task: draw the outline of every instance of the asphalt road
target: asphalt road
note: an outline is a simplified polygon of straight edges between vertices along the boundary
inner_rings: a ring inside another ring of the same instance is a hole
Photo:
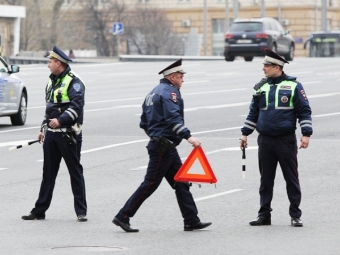
[[[200,187],[194,184],[191,189],[197,204],[201,220],[214,222],[210,227],[201,231],[183,232],[183,224],[173,190],[164,181],[154,194],[144,203],[131,222],[132,226],[140,229],[140,233],[126,233],[111,223],[113,217],[143,180],[148,160],[146,145],[148,139],[139,127],[141,105],[146,94],[157,84],[161,77],[156,74],[170,63],[165,62],[82,64],[75,64],[70,67],[82,77],[87,85],[82,158],[87,191],[88,213],[88,223],[76,222],[68,171],[63,162],[58,177],[51,206],[44,221],[22,221],[21,216],[30,212],[37,198],[42,175],[42,148],[39,143],[14,151],[7,149],[24,141],[36,139],[44,113],[44,90],[49,72],[47,65],[24,65],[18,75],[28,86],[28,120],[24,127],[11,127],[9,118],[0,118],[0,203],[1,207],[0,226],[0,254],[133,254],[150,255],[166,254],[293,255],[318,255],[339,254],[340,245],[339,198],[340,160],[339,156],[340,74],[340,59],[316,59],[304,58],[296,59],[284,68],[287,74],[296,76],[304,86],[313,111],[313,124],[314,132],[308,149],[299,150],[299,171],[303,197],[301,202],[303,228],[290,227],[289,205],[282,173],[278,166],[273,202],[272,226],[252,227],[247,222],[256,218],[259,207],[259,174],[257,166],[256,132],[248,138],[246,179],[241,179],[241,152],[238,147],[238,140],[251,98],[253,85],[262,78],[262,58],[256,58],[253,62],[247,63],[240,59],[234,62],[214,61],[183,61],[186,74],[181,92],[185,102],[185,114],[186,124],[195,136],[201,139],[203,148],[218,180],[217,185],[204,184]],[[191,146],[184,140],[178,149],[183,160],[190,154]],[[191,171],[202,171],[196,162]],[[299,128],[296,136],[302,137]]]

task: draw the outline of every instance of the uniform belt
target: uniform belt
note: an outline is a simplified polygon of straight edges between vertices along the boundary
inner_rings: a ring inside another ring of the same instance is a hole
[[[55,129],[49,128],[46,130],[54,132],[67,132],[67,128],[59,128]]]

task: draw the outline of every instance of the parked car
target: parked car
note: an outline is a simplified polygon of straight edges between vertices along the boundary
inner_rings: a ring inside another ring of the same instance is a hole
[[[0,117],[9,116],[11,120],[12,125],[24,125],[26,121],[27,113],[27,90],[23,81],[13,74],[18,73],[20,69],[18,65],[8,65],[4,59],[0,55]]]
[[[285,31],[279,22],[275,19],[267,17],[268,18],[240,19],[236,19],[230,27],[229,31],[225,35],[225,48],[224,55],[226,61],[234,61],[236,56],[240,56],[244,57],[245,61],[252,61],[255,56],[264,56],[264,48],[268,48],[276,52],[287,60],[292,61],[294,57],[295,45],[294,38],[289,34],[289,30]]]

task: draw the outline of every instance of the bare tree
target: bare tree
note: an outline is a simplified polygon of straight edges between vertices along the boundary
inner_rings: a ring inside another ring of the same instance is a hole
[[[157,9],[153,9],[146,7],[137,7],[135,12],[130,23],[126,29],[126,36],[129,44],[129,48],[135,48],[136,52],[139,54],[155,55],[168,54],[172,55],[175,54],[179,54],[180,51],[181,39],[172,33],[171,29],[171,25],[166,16],[161,10]]]
[[[58,33],[59,27],[63,27],[63,23],[60,19],[60,11],[64,0],[42,1],[44,0],[0,0],[0,3],[11,5],[25,5],[26,9],[26,18],[21,20],[21,32],[20,41],[21,49],[26,50],[44,50],[49,49],[58,42]]]
[[[51,45],[55,45],[57,41],[57,35],[58,35],[57,31],[57,27],[59,19],[59,16],[60,10],[64,0],[56,0],[53,7],[52,12],[51,33],[52,32],[50,35],[50,41]]]
[[[85,40],[95,46],[99,55],[106,56],[113,56],[117,49],[116,43],[113,39],[111,31],[112,22],[123,21],[125,8],[123,1],[115,0],[109,0],[99,5],[97,0],[89,0],[85,3],[83,3],[83,12],[85,15],[86,32],[85,36]]]

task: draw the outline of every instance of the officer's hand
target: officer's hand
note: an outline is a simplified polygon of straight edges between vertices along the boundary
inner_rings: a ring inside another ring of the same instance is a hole
[[[38,137],[39,143],[44,142],[44,135],[41,131],[38,135]]]
[[[53,119],[49,119],[50,123],[49,121],[49,126],[54,129],[59,127],[60,125],[60,124],[58,120],[59,119],[54,118]]]
[[[247,136],[242,135],[240,139],[239,140],[239,144],[241,151],[243,148],[247,148]]]
[[[309,143],[309,137],[305,136],[304,136],[300,139],[301,143],[299,149],[304,148],[304,149],[308,147]]]
[[[188,139],[188,141],[191,145],[192,143],[193,148],[194,146],[195,148],[200,146],[201,144],[201,142],[196,138],[192,136]]]

